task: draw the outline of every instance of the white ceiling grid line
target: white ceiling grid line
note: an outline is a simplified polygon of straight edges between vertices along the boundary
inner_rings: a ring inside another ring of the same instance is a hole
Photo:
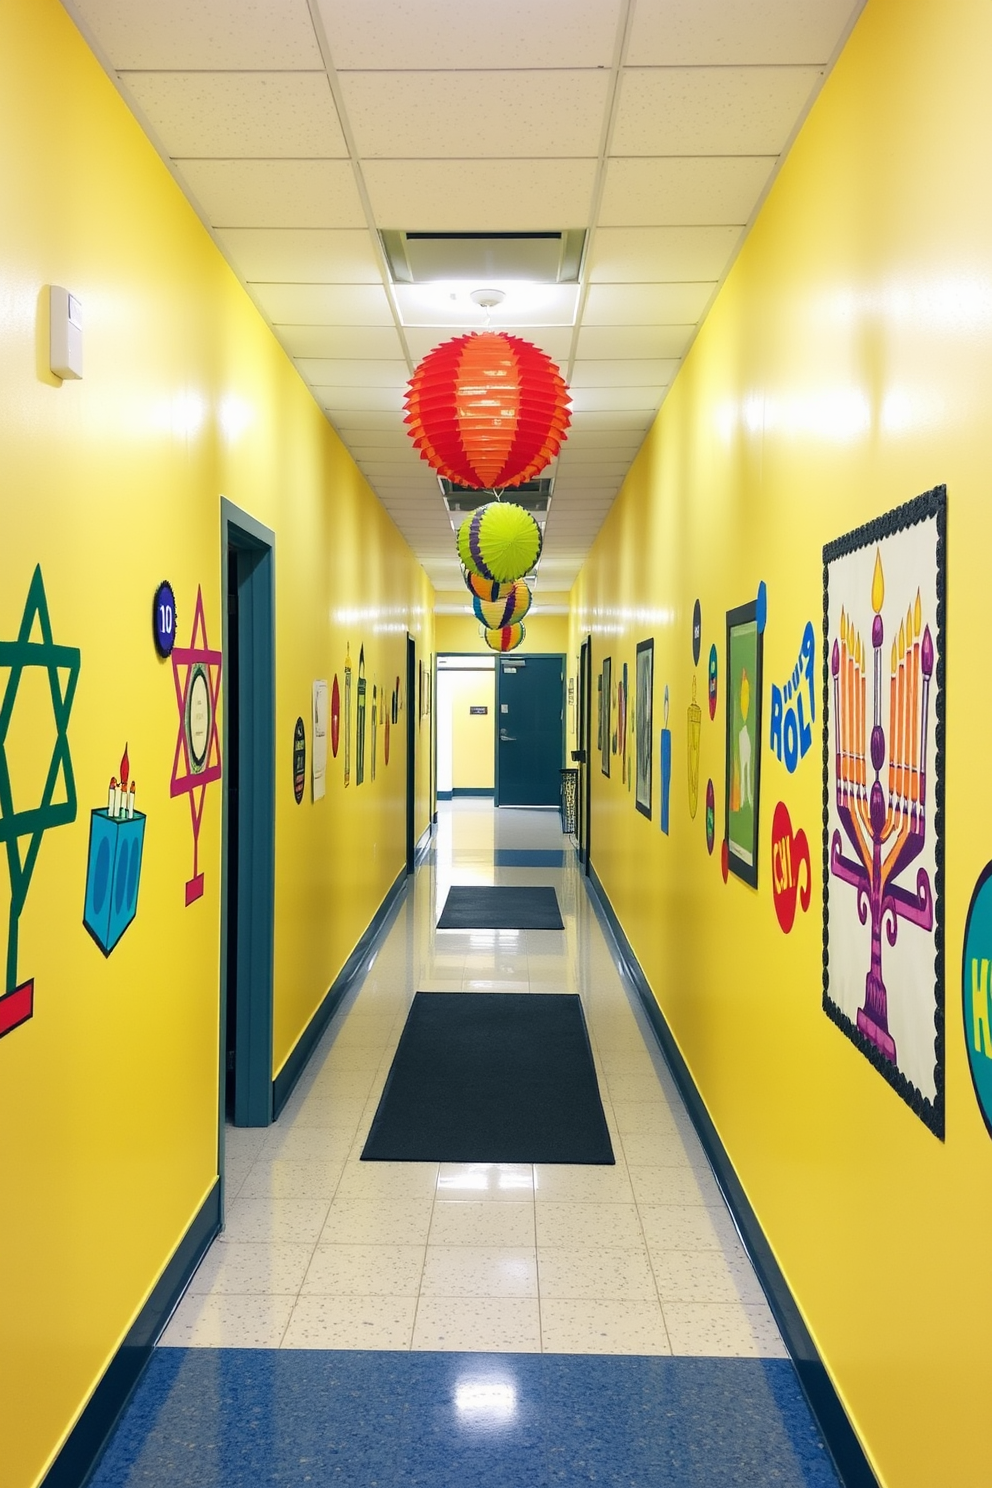
[[[480,26],[477,6],[458,0],[62,0],[438,588],[456,590],[459,580],[450,520],[433,475],[407,439],[402,420],[403,393],[412,368],[439,342],[485,323],[462,291],[454,300],[432,286],[392,284],[379,231],[496,233],[586,230],[586,250],[578,282],[535,289],[512,286],[492,325],[533,341],[561,366],[572,383],[573,419],[554,477],[541,572],[542,588],[568,590],[809,109],[859,14],[864,0],[502,0],[498,25]]]

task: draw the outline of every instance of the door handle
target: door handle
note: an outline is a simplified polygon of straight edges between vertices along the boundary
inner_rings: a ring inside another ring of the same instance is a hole
[[[516,742],[515,736],[511,736],[506,733],[505,730],[501,729],[499,737],[501,742]]]

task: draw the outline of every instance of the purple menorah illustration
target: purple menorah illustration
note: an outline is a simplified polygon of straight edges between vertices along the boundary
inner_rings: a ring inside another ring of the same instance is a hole
[[[862,926],[870,921],[870,960],[864,1005],[857,1013],[857,1029],[894,1065],[897,1049],[888,1027],[887,991],[882,976],[882,931],[891,947],[896,944],[900,918],[929,932],[935,923],[930,878],[924,866],[918,868],[915,892],[895,882],[922,851],[926,840],[927,792],[927,749],[930,683],[934,665],[934,648],[929,625],[923,631],[920,593],[907,613],[892,644],[888,737],[882,727],[882,664],[884,579],[880,554],[877,550],[872,585],[873,715],[868,752],[874,779],[869,788],[865,748],[866,720],[866,655],[862,637],[843,609],[831,656],[834,708],[836,810],[856,858],[844,856],[841,831],[833,832],[830,859],[832,874],[857,889],[857,910]],[[881,774],[888,756],[888,788],[883,787]]]

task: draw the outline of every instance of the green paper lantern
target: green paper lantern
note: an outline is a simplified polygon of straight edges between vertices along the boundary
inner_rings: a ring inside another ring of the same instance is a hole
[[[540,528],[532,515],[516,504],[494,501],[481,506],[460,525],[457,541],[458,553],[463,565],[468,571],[502,583],[517,580],[532,569],[540,556],[542,541]]]

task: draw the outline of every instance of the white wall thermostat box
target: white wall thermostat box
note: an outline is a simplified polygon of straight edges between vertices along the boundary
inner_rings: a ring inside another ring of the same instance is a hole
[[[82,379],[82,312],[80,300],[63,287],[52,285],[50,289],[50,366],[53,373],[63,379]]]

